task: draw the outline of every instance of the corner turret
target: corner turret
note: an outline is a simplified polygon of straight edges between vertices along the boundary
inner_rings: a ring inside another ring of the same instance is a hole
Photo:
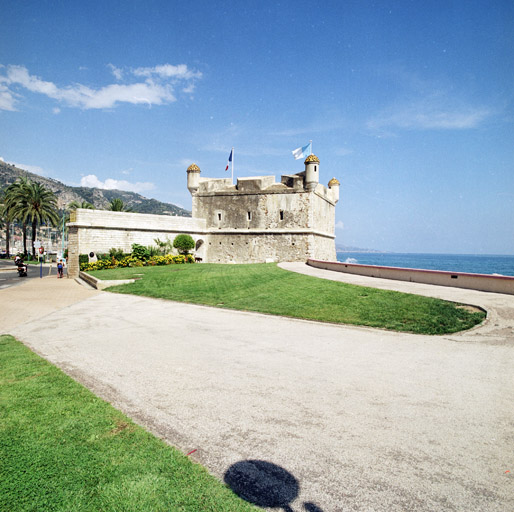
[[[328,183],[328,187],[331,192],[335,203],[337,203],[339,199],[340,187],[340,183],[334,176]]]
[[[192,195],[196,193],[199,187],[199,184],[201,169],[194,163],[187,168],[187,187]]]
[[[305,189],[309,191],[314,190],[319,182],[319,167],[320,161],[316,155],[310,154],[306,159],[304,163],[305,165]]]

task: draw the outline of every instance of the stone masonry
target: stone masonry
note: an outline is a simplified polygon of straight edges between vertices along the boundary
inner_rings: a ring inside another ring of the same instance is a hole
[[[92,252],[97,253],[107,252],[114,247],[130,252],[132,244],[155,245],[154,238],[171,240],[179,233],[191,234],[196,243],[195,255],[205,262],[236,263],[251,263],[271,261],[305,261],[309,258],[335,261],[335,206],[339,199],[339,182],[334,178],[325,186],[319,183],[319,159],[314,155],[309,155],[305,161],[305,170],[299,174],[283,175],[278,184],[273,176],[238,178],[235,185],[228,179],[200,178],[200,168],[193,163],[187,170],[187,184],[192,196],[192,218],[79,209],[73,213],[69,225],[69,275],[78,275],[78,255]]]

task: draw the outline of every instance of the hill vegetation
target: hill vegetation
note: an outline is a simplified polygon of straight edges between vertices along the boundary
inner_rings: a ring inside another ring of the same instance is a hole
[[[73,201],[81,202],[85,201],[92,204],[96,209],[108,209],[112,200],[118,198],[122,200],[125,206],[134,212],[141,213],[182,216],[187,217],[191,216],[191,212],[170,203],[161,202],[154,199],[149,199],[139,194],[133,192],[117,190],[109,190],[86,187],[75,187],[67,185],[55,179],[43,177],[2,161],[0,161],[0,190],[4,189],[21,177],[28,178],[32,181],[43,185],[52,191],[57,196],[57,207],[61,210]]]

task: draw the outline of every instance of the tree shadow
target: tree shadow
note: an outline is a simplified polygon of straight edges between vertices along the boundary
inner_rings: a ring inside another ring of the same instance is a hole
[[[293,475],[283,468],[270,462],[259,460],[245,460],[233,464],[226,472],[224,478],[225,483],[241,498],[255,505],[262,507],[281,508],[286,512],[294,512],[289,504],[298,497],[300,486],[299,482]],[[304,503],[304,507],[307,512],[324,512],[321,508],[312,503]]]

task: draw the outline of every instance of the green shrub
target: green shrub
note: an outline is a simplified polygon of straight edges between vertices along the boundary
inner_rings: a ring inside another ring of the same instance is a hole
[[[195,247],[195,243],[193,238],[189,235],[181,234],[176,236],[173,242],[173,247],[177,249],[182,255],[187,255],[189,251]]]
[[[89,258],[88,254],[80,254],[79,257],[79,265],[86,264],[88,264],[89,260]]]
[[[109,251],[109,257],[118,260],[120,260],[127,256],[128,256],[122,249],[112,248]]]
[[[139,260],[146,261],[150,256],[148,249],[148,248],[143,246],[139,244],[134,243],[133,245],[132,243],[132,257],[136,258]]]
[[[162,241],[158,238],[154,239],[154,241],[159,250],[158,254],[163,256],[172,252],[173,248],[173,242],[168,238],[170,237],[166,237],[166,240]]]
[[[161,255],[161,251],[159,247],[153,246],[147,246],[148,251],[150,259],[156,256],[157,256]]]

